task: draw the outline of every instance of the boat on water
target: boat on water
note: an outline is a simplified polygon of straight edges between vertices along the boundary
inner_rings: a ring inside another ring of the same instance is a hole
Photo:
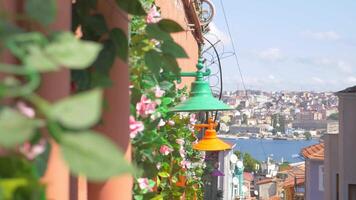
[[[295,158],[300,158],[301,157],[300,154],[294,154],[290,157]]]
[[[274,137],[273,140],[287,140],[287,138],[283,137]]]
[[[250,137],[246,136],[238,136],[240,137],[236,137],[236,139],[250,139]]]

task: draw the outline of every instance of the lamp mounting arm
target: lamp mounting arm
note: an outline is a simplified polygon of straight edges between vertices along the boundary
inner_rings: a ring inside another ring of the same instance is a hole
[[[206,76],[209,76],[211,74],[211,70],[208,68],[205,69],[205,71],[202,71],[203,67],[204,69],[203,59],[201,58],[197,60],[199,61],[198,62],[196,66],[197,70],[196,72],[181,72],[180,75],[182,77],[196,77],[197,80],[204,80],[202,79]]]
[[[211,117],[210,119],[209,117],[208,122],[207,124],[198,124],[194,125],[194,128],[199,131],[203,128],[211,129],[215,129],[218,125],[218,123],[214,122],[214,121]]]

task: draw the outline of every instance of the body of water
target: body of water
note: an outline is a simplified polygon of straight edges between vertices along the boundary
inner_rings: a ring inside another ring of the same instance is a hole
[[[223,139],[231,143],[236,143],[234,150],[237,150],[251,154],[254,158],[260,161],[266,161],[267,156],[271,156],[275,161],[279,162],[283,159],[285,161],[293,163],[294,162],[298,162],[303,160],[299,155],[302,148],[318,143],[320,141],[315,139],[306,141],[307,140],[276,140],[254,139]]]

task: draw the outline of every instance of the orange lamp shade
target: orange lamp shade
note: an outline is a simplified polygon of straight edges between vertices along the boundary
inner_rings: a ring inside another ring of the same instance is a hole
[[[208,120],[208,124],[199,124],[195,125],[195,128],[199,129],[198,130],[202,128],[207,128],[204,136],[198,143],[193,146],[193,150],[194,149],[201,151],[221,151],[231,149],[231,145],[218,138],[217,139],[217,134],[215,128],[217,125],[210,117]]]

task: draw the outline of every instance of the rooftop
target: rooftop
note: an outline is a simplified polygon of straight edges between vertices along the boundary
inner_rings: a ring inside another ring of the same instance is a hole
[[[302,149],[301,153],[305,158],[315,160],[324,160],[324,143],[320,143],[306,147],[303,149]]]
[[[271,178],[267,178],[265,179],[259,180],[259,181],[255,183],[258,185],[260,185],[269,183],[273,182],[273,179]]]
[[[284,180],[283,184],[283,187],[287,188],[288,187],[294,187],[296,183],[296,185],[300,185],[304,184],[305,180],[305,164],[304,162],[302,163],[297,164],[299,165],[290,166],[290,169],[282,172],[285,173],[289,176]]]

